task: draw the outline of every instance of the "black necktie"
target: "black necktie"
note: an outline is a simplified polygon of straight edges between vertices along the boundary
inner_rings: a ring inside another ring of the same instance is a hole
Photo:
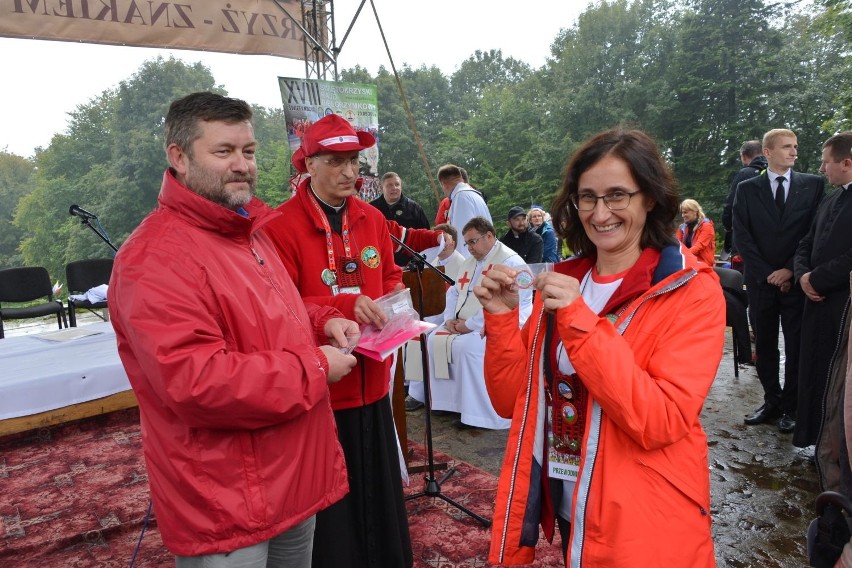
[[[785,177],[777,177],[777,186],[775,194],[775,204],[777,209],[779,213],[783,213],[785,201],[785,196],[784,187]]]

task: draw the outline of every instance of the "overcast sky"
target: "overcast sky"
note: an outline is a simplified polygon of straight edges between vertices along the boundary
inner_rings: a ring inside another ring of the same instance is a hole
[[[180,58],[188,63],[200,62],[210,68],[215,80],[226,88],[229,94],[252,103],[269,107],[282,105],[276,77],[305,77],[305,67],[302,61],[277,57],[111,46],[78,43],[0,38],[0,75],[4,79],[0,88],[0,149],[26,157],[38,146],[47,147],[53,135],[65,131],[69,112],[132,76],[145,61],[159,56]],[[568,0],[530,3],[501,0],[435,0],[415,3],[409,0],[373,0],[397,70],[405,64],[415,67],[437,65],[447,76],[477,50],[501,49],[504,57],[514,57],[537,68],[542,66],[550,55],[550,46],[560,29],[571,27],[588,4],[587,0]],[[390,70],[390,63],[370,5],[367,1],[338,57],[338,70],[360,65],[374,74],[382,64]],[[360,2],[356,0],[335,0],[335,22],[339,46]]]

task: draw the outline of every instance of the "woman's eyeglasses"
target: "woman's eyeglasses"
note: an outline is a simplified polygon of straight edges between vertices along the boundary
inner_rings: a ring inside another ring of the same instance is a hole
[[[578,211],[593,211],[597,205],[598,200],[603,200],[606,207],[610,210],[614,211],[626,209],[629,205],[631,197],[642,191],[638,190],[633,192],[619,191],[615,191],[606,195],[598,196],[589,192],[584,192],[570,196],[571,201]]]

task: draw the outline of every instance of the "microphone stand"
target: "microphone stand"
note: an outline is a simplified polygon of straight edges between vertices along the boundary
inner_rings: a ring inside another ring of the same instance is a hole
[[[96,217],[94,218],[98,226],[97,228],[90,223],[90,219],[88,217],[84,217],[80,216],[81,224],[87,226],[107,244],[114,252],[118,251],[117,247],[113,244],[106,233],[100,225],[100,220]]]
[[[441,492],[441,484],[456,472],[455,468],[450,468],[438,482],[435,477],[435,467],[431,419],[431,396],[426,333],[420,333],[421,349],[421,361],[423,373],[425,408],[425,422],[427,467],[424,490],[406,497],[406,501],[424,497],[435,497],[439,498],[473,518],[485,527],[491,526],[491,521],[473,512]],[[436,273],[446,282],[450,285],[454,285],[455,281],[433,265],[426,261],[425,257],[412,249],[391,234],[392,240],[412,255],[413,259],[411,263],[415,266],[418,284],[418,306],[422,318],[424,308],[422,274],[425,266]]]

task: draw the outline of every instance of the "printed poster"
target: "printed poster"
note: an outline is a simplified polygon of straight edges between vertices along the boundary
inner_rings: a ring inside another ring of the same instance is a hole
[[[374,199],[380,194],[378,165],[379,157],[378,114],[377,87],[373,85],[307,79],[278,77],[282,97],[291,155],[300,147],[302,134],[307,127],[328,114],[337,114],[347,119],[355,130],[369,131],[376,139],[376,145],[361,152],[359,160],[359,173],[364,181],[360,194],[361,198],[367,201]]]

